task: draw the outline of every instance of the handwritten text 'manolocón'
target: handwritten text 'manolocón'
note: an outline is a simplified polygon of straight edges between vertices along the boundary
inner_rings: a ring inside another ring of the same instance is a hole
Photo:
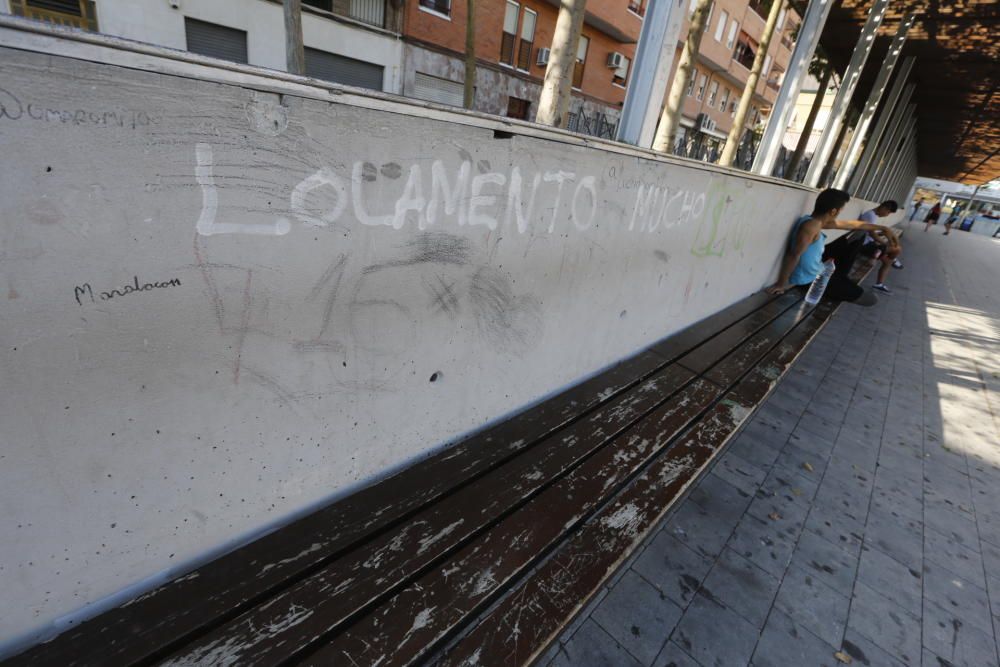
[[[138,277],[134,276],[132,284],[127,284],[122,287],[99,293],[96,298],[89,282],[74,287],[74,297],[79,305],[82,305],[83,301],[89,298],[90,302],[96,302],[98,298],[102,301],[106,301],[133,293],[180,286],[182,282],[177,278],[160,282],[151,282],[140,284]]]

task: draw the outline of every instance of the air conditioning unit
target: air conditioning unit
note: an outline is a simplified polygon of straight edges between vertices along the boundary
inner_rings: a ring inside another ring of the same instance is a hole
[[[608,54],[607,61],[607,65],[609,68],[618,69],[623,65],[625,57],[622,53],[616,52],[612,52]]]
[[[536,63],[540,66],[546,66],[548,63],[550,55],[550,49],[542,47],[537,49],[537,58]]]
[[[700,113],[696,120],[696,129],[705,132],[711,132],[716,130],[717,124],[707,113]]]

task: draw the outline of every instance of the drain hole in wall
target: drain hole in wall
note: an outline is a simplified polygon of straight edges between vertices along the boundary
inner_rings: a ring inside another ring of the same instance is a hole
[[[513,138],[514,134],[510,132],[502,130],[494,130],[493,135],[495,139],[509,139]]]
[[[430,376],[429,381],[433,383],[440,379],[443,375],[440,371],[436,371]]]
[[[622,320],[623,319],[625,318],[627,314],[627,310],[622,310],[619,316]]]

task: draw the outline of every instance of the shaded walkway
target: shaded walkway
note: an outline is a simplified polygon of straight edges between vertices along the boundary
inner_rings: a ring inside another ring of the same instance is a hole
[[[913,224],[904,238],[907,269],[893,272],[889,284],[897,290],[872,309],[842,307],[716,466],[538,664],[555,666],[718,665],[838,665],[838,659],[864,665],[985,666],[998,664],[996,640],[1000,619],[1000,242],[959,232],[946,237]]]

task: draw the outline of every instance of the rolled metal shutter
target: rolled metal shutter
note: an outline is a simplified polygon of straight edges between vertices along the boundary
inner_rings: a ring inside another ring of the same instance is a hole
[[[423,100],[461,107],[464,102],[464,84],[416,72],[412,96]]]
[[[239,63],[248,63],[247,46],[247,32],[232,28],[185,17],[185,26],[188,51],[208,56]]]
[[[341,84],[382,91],[384,67],[379,65],[307,47],[305,51],[305,66],[307,76]]]

